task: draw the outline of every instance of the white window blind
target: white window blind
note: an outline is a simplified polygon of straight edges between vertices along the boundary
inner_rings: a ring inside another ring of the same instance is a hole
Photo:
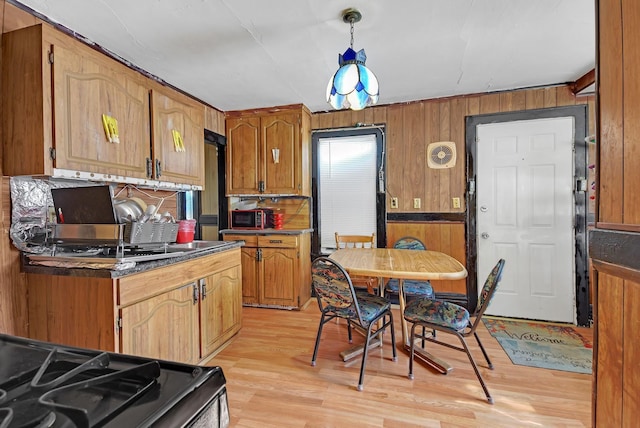
[[[322,251],[335,249],[335,232],[342,234],[370,235],[376,231],[376,187],[377,183],[376,162],[376,135],[367,135],[333,138],[319,138],[318,145],[319,181],[318,186],[320,237]]]

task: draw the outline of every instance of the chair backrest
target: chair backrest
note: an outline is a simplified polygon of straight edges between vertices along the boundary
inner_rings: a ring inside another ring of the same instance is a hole
[[[392,248],[399,249],[424,250],[427,249],[423,242],[416,238],[408,236],[406,236],[397,240]]]
[[[477,318],[475,319],[474,326],[478,323],[492,299],[499,283],[501,279],[502,273],[504,267],[505,261],[504,259],[500,259],[489,274],[480,293],[476,309],[471,315]]]
[[[337,232],[335,232],[336,247],[337,249],[346,248],[375,248],[375,232],[370,235],[341,235]]]
[[[318,257],[313,261],[311,269],[312,286],[317,298],[321,312],[325,307],[330,306],[340,309],[352,308],[354,317],[360,320],[360,312],[354,287],[348,274],[342,266],[333,260],[327,257]]]

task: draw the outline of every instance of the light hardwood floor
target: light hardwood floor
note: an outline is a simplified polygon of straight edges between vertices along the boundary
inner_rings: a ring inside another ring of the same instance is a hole
[[[316,367],[310,365],[319,319],[317,304],[313,301],[302,312],[243,307],[243,328],[232,342],[208,363],[221,366],[226,377],[232,427],[586,427],[591,426],[591,375],[572,373],[513,365],[503,350],[483,326],[477,330],[494,364],[494,370],[489,370],[474,340],[469,342],[482,374],[495,401],[494,406],[487,403],[480,386],[464,353],[431,344],[431,351],[455,366],[449,375],[442,375],[419,363],[414,366],[415,380],[408,380],[408,355],[399,349],[398,362],[391,361],[390,334],[385,335],[385,346],[369,352],[363,392],[356,391],[360,357],[346,363],[339,358],[339,351],[349,347],[345,323],[330,322],[325,326]],[[399,315],[397,309],[394,313],[397,341],[401,342]],[[580,333],[592,341],[592,329],[577,328]],[[354,343],[363,339],[360,335],[354,334]]]

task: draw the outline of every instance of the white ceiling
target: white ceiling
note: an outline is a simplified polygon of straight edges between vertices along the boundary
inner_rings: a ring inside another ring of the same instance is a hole
[[[354,50],[366,49],[368,67],[377,75],[380,85],[379,105],[465,94],[479,93],[572,82],[595,67],[595,13],[593,0],[225,0],[18,0],[23,4],[178,88],[223,111],[302,103],[315,112],[331,110],[325,99],[327,82],[337,68],[338,55],[350,45],[349,25],[342,21],[342,10],[352,7],[359,9],[364,17],[355,26]]]

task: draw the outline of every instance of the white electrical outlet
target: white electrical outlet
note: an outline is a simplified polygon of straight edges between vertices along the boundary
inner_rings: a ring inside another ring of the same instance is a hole
[[[452,197],[452,202],[453,208],[460,208],[460,198],[458,197],[454,197],[453,199]]]
[[[396,197],[392,197],[391,200],[391,208],[393,209],[397,209],[398,207],[398,198]]]
[[[414,209],[419,209],[421,206],[421,199],[419,198],[415,198],[414,197],[413,202]]]

